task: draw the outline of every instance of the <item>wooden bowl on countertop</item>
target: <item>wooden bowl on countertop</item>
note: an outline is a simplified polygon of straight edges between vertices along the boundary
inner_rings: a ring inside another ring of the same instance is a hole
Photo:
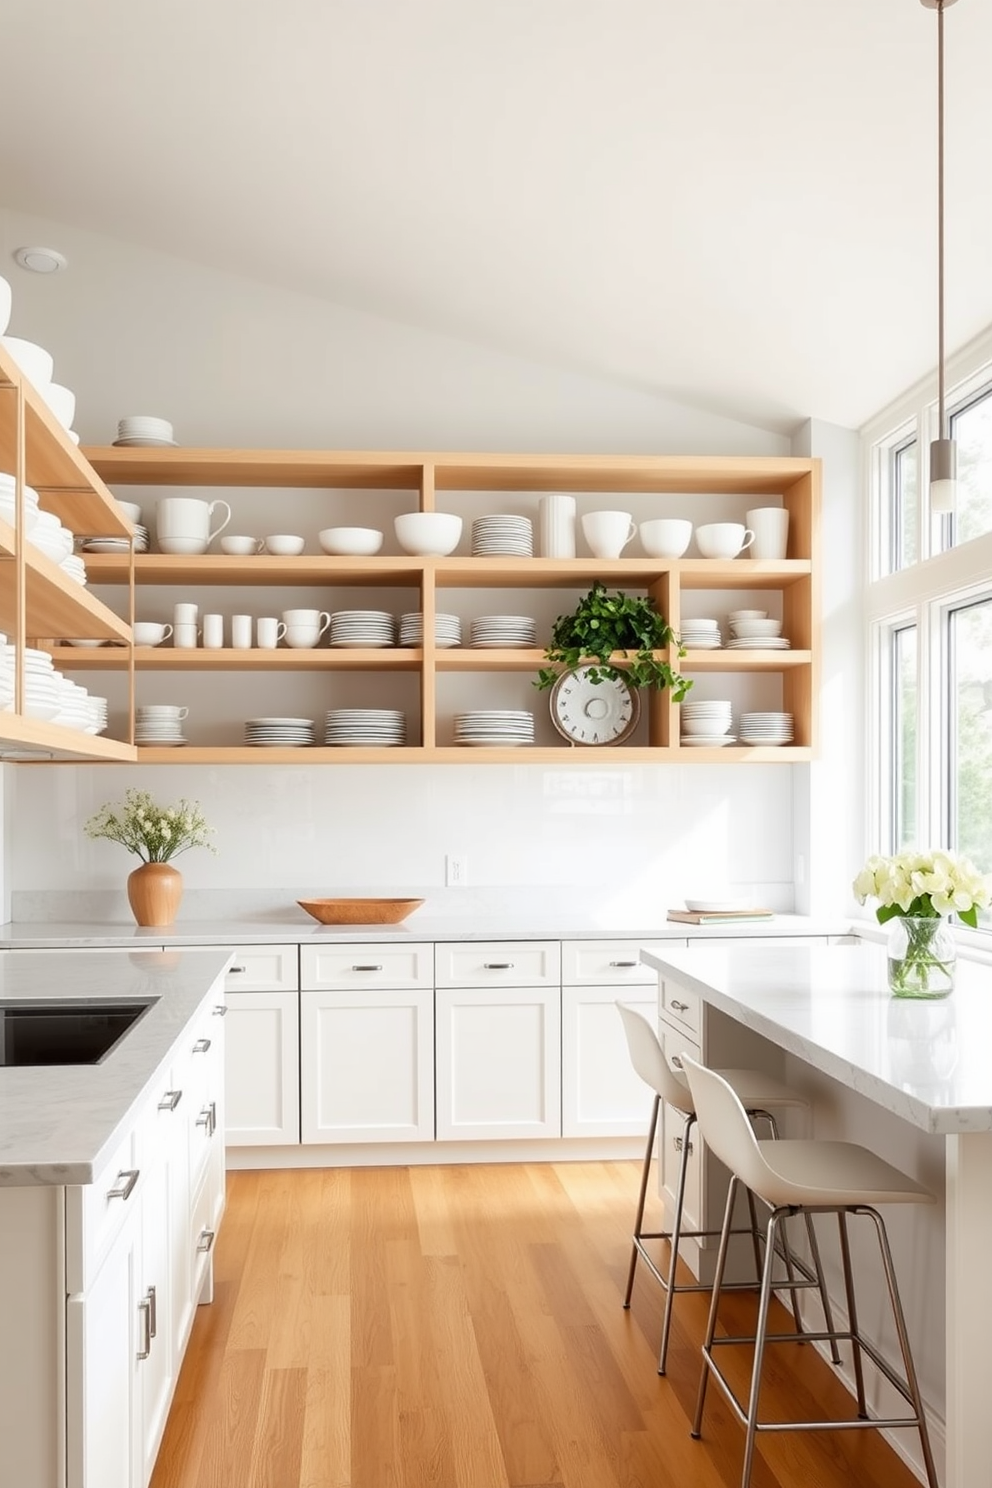
[[[296,901],[302,908],[322,924],[333,925],[352,925],[395,924],[400,923],[426,901],[419,898],[406,899],[396,898],[322,898]]]

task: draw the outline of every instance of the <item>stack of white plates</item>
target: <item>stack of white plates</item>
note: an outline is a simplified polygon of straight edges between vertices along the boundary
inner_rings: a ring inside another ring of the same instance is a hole
[[[271,747],[298,747],[314,745],[315,740],[315,721],[310,719],[295,718],[263,717],[246,720],[245,725],[245,741],[248,746]]]
[[[55,670],[51,656],[46,652],[25,646],[23,652],[24,702],[23,712],[26,716],[42,721],[53,720],[62,709],[61,674]],[[0,645],[0,700],[5,711],[12,711],[14,706],[16,649],[12,644]]]
[[[26,534],[27,540],[55,563],[60,564],[74,549],[74,534],[62,524],[57,516],[45,510],[39,510],[36,515],[35,523]]]
[[[97,732],[96,728],[92,726],[93,717],[88,690],[83,686],[56,672],[60,710],[51,721],[58,726],[69,727],[81,732]]]
[[[405,744],[406,738],[406,716],[401,710],[387,709],[338,708],[327,710],[325,724],[325,744],[333,746],[372,746],[385,747]]]
[[[791,714],[778,712],[755,712],[741,714],[740,727],[741,742],[751,745],[783,745],[793,742],[793,718]]]
[[[13,475],[0,472],[0,519],[12,526],[16,526],[15,479]],[[37,492],[26,484],[23,489],[25,531],[31,531],[36,523],[39,511],[39,500]]]
[[[333,647],[351,648],[370,647],[388,647],[394,643],[394,618],[389,612],[354,610],[332,613],[330,622],[329,645]]]
[[[168,420],[150,416],[128,416],[118,421],[118,437],[114,442],[115,446],[148,447],[175,446],[176,442],[173,436],[173,426]]]
[[[456,647],[461,644],[461,622],[459,616],[442,613],[435,613],[435,645],[442,649]],[[423,616],[421,612],[409,612],[400,615],[399,646],[404,647],[420,647],[423,642]]]
[[[710,618],[702,618],[690,619],[682,620],[681,633],[682,646],[687,649],[715,649],[721,647],[721,635],[718,620]]]
[[[121,536],[92,536],[81,539],[80,546],[82,551],[98,554],[128,553],[130,546],[129,538]],[[136,552],[148,552],[149,534],[146,526],[139,524],[135,528],[134,548]]]
[[[183,745],[188,741],[182,734],[182,722],[188,711],[180,705],[148,705],[137,707],[135,711],[135,743],[167,747]]]
[[[529,518],[516,515],[492,515],[477,518],[472,525],[472,556],[494,556],[498,555],[533,556],[533,527]]]
[[[470,646],[475,647],[536,647],[536,623],[532,617],[513,615],[489,615],[472,619],[470,627]]]
[[[478,710],[455,715],[454,722],[455,743],[460,745],[497,747],[534,744],[534,714],[528,710]]]
[[[62,559],[59,565],[63,572],[76,582],[82,585],[87,585],[87,575],[84,560],[76,553],[71,553]]]
[[[108,723],[108,698],[91,694],[87,698],[90,712],[90,721],[84,732],[97,734],[102,733],[106,730]]]
[[[700,747],[724,746],[736,742],[735,737],[730,732],[732,724],[732,707],[728,700],[683,702],[680,707],[681,729],[681,742],[685,745]]]
[[[788,638],[768,636],[764,637],[736,637],[727,642],[727,649],[744,649],[773,650],[790,649],[791,643]]]

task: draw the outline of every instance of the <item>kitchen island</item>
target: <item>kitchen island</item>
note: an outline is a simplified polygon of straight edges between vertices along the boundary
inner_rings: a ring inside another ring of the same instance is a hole
[[[34,1062],[0,1067],[0,1481],[24,1488],[144,1488],[150,1475],[198,1300],[210,1300],[210,1252],[223,1207],[223,1004],[227,951],[10,952],[0,957],[0,1003],[14,1009],[13,1022],[35,1007],[46,1025],[55,1005],[71,1003],[70,1018],[115,1025],[121,1006],[138,1007],[140,1015],[96,1063],[61,1063],[78,1055],[70,1028],[53,1064]],[[40,1043],[20,1052],[35,1061],[54,1051]],[[5,1056],[14,1059],[18,1034],[5,1030]]]
[[[912,1338],[922,1376],[931,1380],[929,1407],[940,1387],[940,1363],[944,1362],[945,1421],[934,1421],[936,1440],[946,1435],[945,1488],[979,1488],[992,1482],[992,1416],[988,1409],[985,1353],[992,1308],[992,1271],[987,1260],[992,1217],[992,990],[989,968],[959,961],[955,992],[942,1002],[915,1002],[892,998],[886,986],[884,948],[864,945],[642,951],[642,959],[658,972],[660,1014],[675,1004],[700,1006],[699,1041],[705,1059],[724,1055],[736,1025],[745,1041],[760,1039],[784,1065],[791,1082],[810,1091],[815,1135],[848,1136],[914,1172],[943,1198],[943,1264],[946,1316],[942,1351],[922,1323]],[[926,1293],[934,1291],[935,1248],[922,1214],[894,1227],[899,1237],[897,1260],[904,1300],[911,1297],[916,1318],[926,1315]],[[942,1172],[934,1169],[934,1154],[943,1158]],[[665,1054],[678,1053],[670,1040]]]

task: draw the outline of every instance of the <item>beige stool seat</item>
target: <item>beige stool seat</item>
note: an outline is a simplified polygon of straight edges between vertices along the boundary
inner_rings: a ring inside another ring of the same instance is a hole
[[[717,1230],[686,1230],[683,1225],[683,1209],[692,1130],[697,1118],[692,1093],[683,1073],[679,1056],[670,1065],[655,1031],[639,1011],[618,1002],[633,1069],[655,1093],[642,1169],[624,1306],[629,1309],[639,1256],[666,1293],[657,1372],[665,1374],[675,1293],[710,1290],[706,1285],[678,1283],[676,1277],[680,1240],[720,1234]],[[660,1106],[663,1101],[684,1115],[686,1123],[682,1136],[677,1186],[671,1231],[644,1231],[643,1222]],[[721,1071],[751,1119],[763,1119],[777,1137],[775,1113],[788,1109],[808,1111],[808,1103],[800,1093],[768,1073],[747,1068]],[[795,1271],[798,1266],[807,1283],[815,1279],[820,1286],[824,1307],[829,1317],[829,1304],[820,1276],[812,1224],[808,1227],[815,1270],[811,1271],[790,1252],[783,1235],[781,1249],[786,1267],[786,1280],[781,1284],[792,1292],[793,1310],[797,1328],[801,1328]],[[670,1255],[667,1275],[660,1270],[645,1245],[645,1241],[669,1241]],[[752,1238],[759,1235],[752,1197],[749,1192]],[[756,1275],[760,1276],[763,1264],[757,1242],[754,1238]]]
[[[875,1205],[935,1202],[932,1195],[917,1181],[856,1143],[799,1139],[759,1140],[734,1088],[718,1071],[708,1069],[686,1055],[682,1060],[703,1139],[730,1171],[731,1179],[716,1266],[692,1436],[700,1436],[708,1378],[712,1373],[746,1431],[741,1488],[748,1488],[758,1431],[779,1430],[916,1427],[919,1432],[929,1488],[938,1488],[929,1436],[884,1223]],[[768,1334],[772,1258],[778,1229],[788,1215],[837,1214],[849,1325],[847,1331],[836,1330],[828,1315],[824,1332],[776,1335]],[[848,1341],[852,1346],[858,1410],[857,1419],[802,1422],[761,1421],[758,1412],[762,1365],[767,1344],[800,1340]],[[741,1182],[770,1208],[756,1333],[753,1339],[715,1336],[736,1188]],[[903,1378],[859,1330],[847,1224],[848,1215],[868,1217],[874,1224],[903,1360]],[[867,1355],[912,1408],[913,1415],[890,1418],[869,1417],[864,1390],[863,1355]],[[716,1347],[754,1342],[748,1406],[742,1406],[713,1357]]]

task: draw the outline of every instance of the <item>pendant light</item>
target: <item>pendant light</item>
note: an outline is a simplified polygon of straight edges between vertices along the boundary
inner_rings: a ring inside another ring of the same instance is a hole
[[[944,38],[943,34],[944,12],[956,0],[920,0],[924,7],[937,11],[938,103],[938,421],[938,437],[930,443],[929,475],[930,509],[933,514],[953,513],[955,507],[957,484],[957,442],[949,436],[945,405],[944,256]]]

